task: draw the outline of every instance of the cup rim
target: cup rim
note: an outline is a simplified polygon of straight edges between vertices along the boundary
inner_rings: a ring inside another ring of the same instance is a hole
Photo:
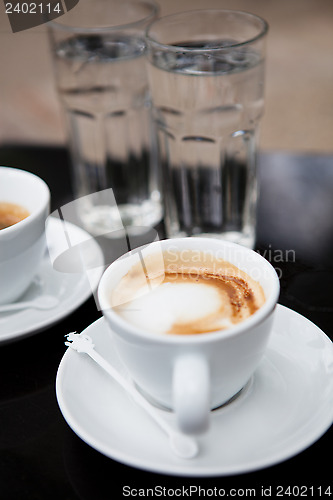
[[[130,0],[130,3],[137,4],[145,4],[151,8],[151,12],[145,16],[135,21],[127,23],[111,26],[106,25],[104,26],[90,26],[68,25],[59,21],[52,20],[45,23],[49,29],[52,29],[72,33],[92,33],[113,32],[121,30],[126,30],[135,28],[146,22],[151,22],[158,14],[160,9],[158,4],[153,0],[140,0],[136,2],[132,0]]]
[[[175,335],[164,333],[156,333],[144,330],[125,320],[111,308],[106,295],[106,286],[114,269],[122,259],[149,245],[145,245],[123,255],[117,259],[104,271],[98,287],[98,299],[101,310],[106,317],[110,317],[113,324],[117,325],[122,331],[146,341],[149,340],[155,342],[171,345],[177,344],[180,345],[210,343],[222,338],[229,338],[239,335],[264,321],[274,310],[278,301],[280,290],[280,285],[278,276],[274,268],[265,258],[255,251],[243,246],[223,240],[214,239],[221,242],[225,247],[232,248],[249,253],[255,254],[257,259],[268,269],[271,275],[272,289],[270,296],[266,298],[265,302],[258,310],[245,320],[227,329],[199,334]],[[175,238],[163,240],[159,240],[152,243],[160,243],[166,241],[177,244],[177,242],[187,240],[199,240],[208,245],[212,242],[212,238],[204,238],[188,237],[186,238]]]
[[[267,33],[269,29],[268,22],[263,18],[253,13],[241,10],[227,9],[195,9],[197,10],[184,11],[161,17],[152,21],[146,29],[145,38],[149,45],[153,45],[162,49],[167,50],[170,52],[197,53],[217,52],[223,50],[228,50],[233,48],[251,44],[264,37]],[[159,23],[164,21],[178,18],[186,14],[201,14],[203,13],[216,13],[235,14],[244,16],[258,20],[262,25],[262,29],[259,34],[243,42],[238,42],[225,47],[217,46],[211,46],[207,48],[197,48],[182,46],[183,45],[166,44],[159,42],[150,36],[150,30]]]
[[[14,175],[33,178],[36,183],[40,185],[40,187],[43,191],[43,198],[39,207],[34,212],[30,213],[27,217],[12,225],[7,227],[0,230],[0,239],[9,237],[7,235],[13,235],[23,229],[27,226],[33,223],[43,212],[50,201],[50,191],[48,186],[44,180],[37,175],[22,169],[14,168],[15,167],[0,166],[0,176],[2,172],[10,172],[9,176],[10,175]],[[21,201],[17,200],[17,204],[19,205]]]

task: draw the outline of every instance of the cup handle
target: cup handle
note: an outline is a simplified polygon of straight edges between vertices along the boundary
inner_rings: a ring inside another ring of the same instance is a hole
[[[174,408],[178,424],[181,431],[187,434],[198,434],[207,430],[210,410],[210,378],[208,362],[202,355],[196,354],[188,354],[180,357],[176,360],[173,373],[173,398]]]

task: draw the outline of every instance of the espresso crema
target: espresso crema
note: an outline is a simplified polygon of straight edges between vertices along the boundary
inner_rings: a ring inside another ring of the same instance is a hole
[[[29,211],[20,205],[8,202],[0,202],[0,230],[11,226],[19,222],[24,219],[30,215]]]
[[[149,257],[131,268],[129,272],[124,276],[113,291],[110,299],[111,305],[119,315],[129,322],[140,328],[151,332],[177,334],[199,334],[222,330],[230,327],[246,319],[262,306],[265,301],[265,296],[261,285],[246,273],[227,261],[219,259],[214,259],[208,254],[191,251],[172,253],[168,251],[159,256]]]

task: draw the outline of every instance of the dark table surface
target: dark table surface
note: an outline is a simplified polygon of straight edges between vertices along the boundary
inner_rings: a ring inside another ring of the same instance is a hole
[[[254,488],[257,497],[274,495],[277,485],[283,486],[283,497],[304,496],[329,497],[327,487],[333,495],[332,474],[332,427],[314,444],[296,456],[279,464],[251,473],[226,477],[202,478],[186,478],[154,474],[123,465],[101,455],[78,438],[64,420],[57,404],[55,392],[56,373],[65,350],[64,335],[72,330],[81,331],[101,316],[96,307],[94,299],[90,298],[69,316],[40,333],[0,345],[0,500],[58,500],[122,498],[124,485],[139,489],[160,487],[161,496],[170,496],[177,488],[202,487],[214,494],[214,488],[233,493],[230,489],[237,489],[239,497],[248,496],[246,490]],[[312,321],[333,340],[333,223],[333,157],[299,155],[284,153],[265,153],[259,159],[261,193],[259,206],[256,250],[270,260],[279,273],[281,284],[280,303],[302,314]],[[36,173],[48,183],[52,197],[52,212],[72,199],[67,152],[63,149],[51,147],[17,147],[9,145],[0,148],[0,165],[13,166]],[[302,490],[287,490],[288,486],[307,487]]]

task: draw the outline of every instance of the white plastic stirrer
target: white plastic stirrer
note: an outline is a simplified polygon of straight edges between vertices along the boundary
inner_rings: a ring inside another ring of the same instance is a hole
[[[185,459],[194,458],[198,452],[198,445],[196,440],[192,438],[174,430],[161,416],[158,412],[135,388],[129,381],[125,378],[111,365],[94,349],[94,345],[91,338],[87,335],[80,334],[73,332],[66,335],[67,339],[66,346],[70,347],[79,353],[86,353],[130,394],[137,404],[143,408],[155,421],[168,436],[172,451],[178,456]]]

